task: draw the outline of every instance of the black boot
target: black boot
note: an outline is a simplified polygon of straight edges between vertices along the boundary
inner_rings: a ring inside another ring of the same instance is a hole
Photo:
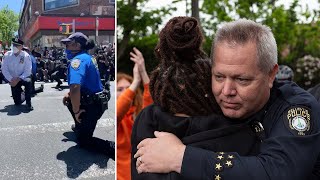
[[[27,105],[27,109],[30,111],[34,110],[33,105],[32,107],[31,102],[30,102],[25,105]]]

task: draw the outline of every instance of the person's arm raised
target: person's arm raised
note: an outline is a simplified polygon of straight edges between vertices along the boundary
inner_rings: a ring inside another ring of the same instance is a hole
[[[117,123],[119,124],[125,115],[128,111],[129,110],[134,98],[136,90],[137,90],[140,85],[141,81],[141,78],[138,70],[138,66],[136,64],[133,69],[133,81],[129,87],[125,91],[125,92],[118,97],[117,102]]]
[[[138,69],[143,83],[145,86],[145,84],[149,84],[150,80],[146,70],[145,63],[145,61],[143,55],[138,49],[134,47],[133,50],[133,52],[130,52],[130,59],[138,65]]]

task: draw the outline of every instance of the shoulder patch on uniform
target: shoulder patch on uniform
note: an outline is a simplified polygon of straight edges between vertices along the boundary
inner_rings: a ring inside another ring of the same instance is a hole
[[[79,66],[80,68],[81,60],[79,59],[73,59],[71,62],[71,67],[76,70],[78,70]]]
[[[295,107],[291,107],[285,112],[284,121],[284,122],[291,132],[296,135],[302,136],[310,134],[311,130],[312,130],[311,119],[311,111],[309,108],[302,106],[293,106]]]
[[[98,68],[98,66],[96,58],[93,57],[91,58],[92,62],[96,68],[97,70]]]

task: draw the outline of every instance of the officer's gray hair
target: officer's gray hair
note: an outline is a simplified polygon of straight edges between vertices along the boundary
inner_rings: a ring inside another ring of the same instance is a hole
[[[226,42],[231,45],[245,44],[250,41],[256,43],[258,59],[259,60],[258,65],[261,71],[266,73],[270,72],[273,68],[276,63],[277,65],[277,45],[275,39],[271,30],[268,26],[263,25],[250,20],[244,19],[240,19],[232,22],[224,23],[221,28],[219,28],[215,36],[212,46],[212,52],[211,56],[214,62],[213,55],[215,48],[219,43]]]

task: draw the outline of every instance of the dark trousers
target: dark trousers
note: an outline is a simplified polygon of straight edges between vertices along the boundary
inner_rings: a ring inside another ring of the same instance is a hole
[[[103,113],[101,109],[102,109],[100,104],[96,103],[95,103],[88,105],[81,105],[80,108],[85,110],[85,112],[81,113],[80,117],[81,121],[81,123],[79,123],[75,120],[75,116],[73,112],[72,107],[71,101],[69,101],[68,106],[68,108],[74,120],[75,124],[75,131],[77,138],[77,139],[79,146],[88,150],[105,154],[106,155],[110,155],[110,149],[109,147],[110,145],[108,141],[93,137],[93,133],[95,129],[97,122],[101,117]]]
[[[52,73],[51,78],[56,81],[58,82],[57,87],[61,87],[60,86],[62,83],[61,78],[60,80],[61,76],[59,72],[60,71],[54,71],[56,72]]]
[[[34,75],[32,75],[31,80],[31,90],[32,94],[35,94],[35,86],[36,76]]]
[[[36,75],[32,75],[31,80],[31,91],[33,95],[37,94],[38,93],[43,92],[43,86],[36,88],[35,87]]]
[[[22,86],[26,87],[25,88],[25,96],[26,104],[31,104],[31,100],[32,84],[31,79],[26,81],[20,80],[19,82],[15,87],[11,87],[12,96],[15,104],[18,105],[20,105],[22,103],[21,100]]]
[[[1,85],[3,80],[4,82],[4,77],[1,71],[0,72],[0,83]]]

